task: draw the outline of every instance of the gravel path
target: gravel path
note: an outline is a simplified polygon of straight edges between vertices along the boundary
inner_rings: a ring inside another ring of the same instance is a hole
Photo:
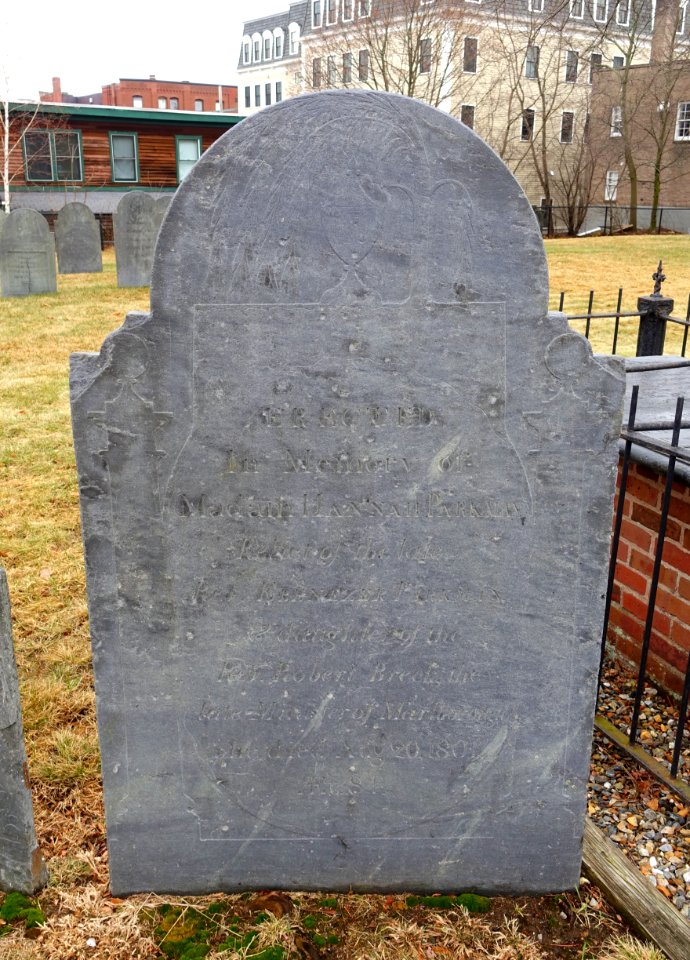
[[[602,735],[595,731],[589,792],[588,812],[593,821],[637,864],[644,876],[690,920],[690,808],[632,759],[617,749]],[[644,690],[638,742],[657,759],[670,765],[677,725],[678,707],[672,700],[649,684]],[[637,678],[617,664],[609,664],[605,672],[597,711],[628,734]],[[680,778],[690,781],[690,739],[686,729],[679,773]]]

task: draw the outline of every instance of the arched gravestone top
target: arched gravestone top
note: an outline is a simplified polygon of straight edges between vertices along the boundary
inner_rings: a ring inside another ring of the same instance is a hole
[[[39,212],[29,209],[18,209],[11,212],[5,219],[0,234],[0,288],[4,296],[19,296],[53,292],[57,290],[54,240],[45,218]]]
[[[559,315],[548,315],[544,249],[532,211],[510,172],[482,141],[448,116],[407,98],[340,91],[290,100],[241,124],[208,151],[179,188],[161,229],[152,282],[152,314],[132,314],[97,354],[75,356],[71,379],[113,887],[116,892],[262,888],[530,892],[564,889],[578,880],[623,379],[618,363],[599,361]]]
[[[117,281],[119,287],[147,286],[150,282],[154,251],[161,221],[157,201],[148,193],[134,190],[126,193],[118,203],[113,216],[114,239],[116,259]]]
[[[94,214],[84,202],[69,202],[59,211],[56,222],[55,231],[59,273],[64,274],[102,272],[101,238],[98,223]]]

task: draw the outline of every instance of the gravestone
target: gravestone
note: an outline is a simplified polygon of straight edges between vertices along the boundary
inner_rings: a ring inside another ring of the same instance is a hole
[[[157,228],[157,233],[158,233],[170,205],[172,197],[169,195],[165,195],[160,197],[156,198],[155,203],[156,214],[158,223]]]
[[[66,204],[58,213],[55,230],[58,262],[58,269],[61,274],[68,274],[102,272],[101,238],[98,223],[93,213],[83,202],[72,202]]]
[[[8,215],[6,211],[0,209],[0,233],[2,230],[3,226],[6,221]]]
[[[131,191],[123,196],[116,208],[113,217],[114,240],[116,259],[117,282],[119,287],[148,286],[150,282],[154,250],[161,220],[155,199],[151,195],[141,191]]]
[[[13,890],[31,894],[47,882],[47,872],[36,841],[33,816],[31,792],[28,785],[28,770],[23,739],[19,691],[12,639],[9,596],[5,571],[0,568],[0,890]]]
[[[39,212],[29,209],[19,209],[11,212],[6,218],[0,234],[0,288],[3,296],[7,297],[56,292],[55,244],[46,220]]]
[[[151,314],[131,314],[97,354],[74,356],[71,382],[113,890],[195,892],[252,888],[528,892],[559,891],[578,882],[623,383],[619,363],[594,358],[587,342],[547,309],[547,273],[541,234],[523,192],[501,160],[468,128],[419,101],[382,94],[331,92],[287,101],[250,119],[212,146],[180,186],[161,231],[153,272]]]

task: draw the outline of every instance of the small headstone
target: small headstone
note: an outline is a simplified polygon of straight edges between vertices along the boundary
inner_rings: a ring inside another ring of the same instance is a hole
[[[100,230],[95,216],[85,203],[72,202],[65,205],[58,213],[55,230],[58,262],[58,269],[61,274],[93,273],[102,271],[102,260]]]
[[[6,221],[8,215],[6,211],[0,209],[0,233],[2,230],[3,226]]]
[[[9,596],[5,571],[0,568],[0,890],[13,890],[31,894],[47,882],[47,872],[36,841],[31,794],[28,784],[28,770],[23,739],[18,681],[12,639]]]
[[[257,888],[541,892],[573,887],[579,877],[601,620],[624,381],[618,362],[598,360],[560,314],[547,315],[547,271],[540,231],[526,198],[501,160],[465,126],[415,100],[362,92],[338,92],[291,100],[244,123],[209,150],[179,188],[161,231],[152,282],[152,314],[132,314],[97,354],[76,355],[71,378],[113,891],[195,892]]]
[[[170,195],[167,195],[156,198],[155,203],[158,222],[158,232],[168,210],[171,202],[172,197]]]
[[[155,200],[151,195],[142,191],[130,191],[120,200],[113,217],[114,240],[116,259],[117,281],[119,287],[146,286],[150,284],[153,255],[161,219]]]
[[[45,218],[39,212],[29,209],[19,209],[11,212],[6,218],[0,234],[0,290],[5,297],[57,292],[54,240]]]

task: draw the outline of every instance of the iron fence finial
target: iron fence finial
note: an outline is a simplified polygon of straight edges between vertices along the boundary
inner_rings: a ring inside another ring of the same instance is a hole
[[[652,278],[655,282],[654,288],[653,295],[661,295],[661,284],[667,279],[662,269],[662,262],[660,259],[659,263],[658,268],[656,273],[652,275]]]

